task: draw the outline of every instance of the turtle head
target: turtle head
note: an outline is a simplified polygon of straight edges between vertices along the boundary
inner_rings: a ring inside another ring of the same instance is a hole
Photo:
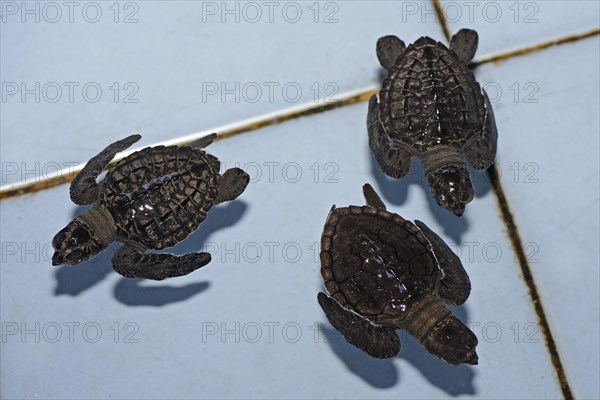
[[[458,319],[451,315],[438,323],[422,341],[423,346],[431,353],[447,362],[456,365],[463,364],[478,365],[478,357],[476,352],[476,348],[478,341],[474,333]]]
[[[427,183],[438,204],[442,207],[451,211],[456,215],[461,217],[464,212],[465,206],[473,199],[474,193],[467,167],[464,165],[449,165],[427,172],[426,177]]]
[[[107,247],[107,244],[102,243],[93,227],[89,225],[79,216],[55,235],[52,241],[52,245],[55,250],[51,263],[55,266],[63,264],[74,265],[78,264],[91,258]]]

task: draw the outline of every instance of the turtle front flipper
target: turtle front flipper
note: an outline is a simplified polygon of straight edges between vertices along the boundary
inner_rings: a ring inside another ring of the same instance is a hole
[[[218,204],[227,201],[233,200],[243,193],[249,182],[249,176],[246,172],[239,168],[233,168],[226,171],[219,179],[218,193],[214,201],[214,204]]]
[[[440,237],[421,221],[415,220],[415,223],[431,244],[433,252],[439,264],[442,274],[439,290],[440,297],[448,304],[453,305],[460,305],[464,303],[470,295],[471,287],[471,282],[459,258],[448,246],[441,237]]]
[[[355,313],[342,307],[337,301],[321,292],[318,295],[318,301],[331,324],[345,337],[348,342],[366,352],[370,355],[377,358],[391,358],[398,354],[400,350],[400,341],[398,336],[393,328],[373,324],[366,319]]]
[[[388,35],[378,39],[376,47],[376,51],[378,59],[382,67],[388,70],[393,66],[398,58],[406,49],[405,43],[400,39],[393,35]]]
[[[478,45],[478,35],[476,31],[469,29],[461,29],[451,38],[450,45],[449,49],[456,53],[460,60],[464,61],[465,63],[469,63],[473,58],[476,52]]]
[[[363,187],[363,194],[365,198],[367,205],[379,209],[385,210],[386,206],[370,184],[364,184]]]
[[[97,155],[88,161],[82,170],[76,175],[71,184],[70,189],[70,198],[75,204],[82,205],[91,204],[97,199],[98,193],[98,183],[95,181],[102,171],[114,157],[117,153],[126,149],[139,140],[142,136],[135,134],[111,144]]]
[[[485,100],[481,114],[483,114],[482,129],[480,133],[475,134],[470,142],[466,144],[464,150],[469,163],[475,168],[479,170],[486,169],[494,163],[497,149],[497,129],[493,110],[488,96],[484,89],[481,90]]]
[[[132,246],[126,244],[115,253],[112,260],[114,270],[121,275],[130,278],[139,278],[155,280],[163,280],[167,278],[182,276],[186,275],[208,264],[211,260],[211,255],[205,252],[197,253],[192,253],[179,256],[172,254],[161,254],[153,253],[147,254],[140,251]]]
[[[383,127],[379,117],[379,106],[376,95],[374,95],[370,98],[367,123],[369,138],[369,145],[375,156],[377,162],[383,172],[389,176],[396,178],[400,178],[406,175],[410,168],[410,154],[402,149],[391,146],[389,137]]]
[[[217,133],[212,133],[212,134],[205,136],[194,141],[188,144],[189,147],[192,147],[198,149],[202,149],[214,142],[214,141],[217,137]]]

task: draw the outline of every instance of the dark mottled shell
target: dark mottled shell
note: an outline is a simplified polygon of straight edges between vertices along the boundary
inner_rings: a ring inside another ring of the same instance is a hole
[[[380,94],[380,118],[391,139],[400,139],[419,153],[439,144],[460,148],[476,133],[480,131],[484,110],[484,99],[479,85],[465,63],[443,44],[427,37],[422,37],[409,47],[398,59],[383,82]]]
[[[158,146],[141,150],[118,162],[107,175],[103,183],[100,201],[109,211],[114,219],[118,237],[140,243],[151,249],[160,249],[172,246],[185,238],[196,229],[205,218],[216,196],[220,164],[217,158],[198,149],[174,146],[167,147]]]
[[[387,211],[367,206],[360,207],[352,206],[333,210],[328,217],[322,237],[321,248],[321,272],[327,292],[343,306],[356,312],[375,322],[381,322],[387,319],[402,319],[410,312],[412,305],[424,295],[437,289],[440,271],[429,242],[413,223]]]

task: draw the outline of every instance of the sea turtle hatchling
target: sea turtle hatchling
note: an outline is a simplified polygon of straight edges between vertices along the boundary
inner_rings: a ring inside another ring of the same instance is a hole
[[[161,249],[175,245],[196,230],[214,204],[235,199],[244,191],[249,181],[249,175],[239,168],[228,169],[223,175],[219,174],[220,163],[218,159],[202,150],[216,138],[216,133],[184,146],[160,146],[144,148],[121,160],[109,170],[103,180],[97,184],[96,179],[117,153],[126,149],[140,139],[140,135],[133,135],[112,144],[90,160],[72,182],[70,189],[70,196],[73,202],[80,205],[93,204],[91,208],[73,220],[53,238],[52,244],[55,250],[52,260],[53,265],[67,264],[76,265],[95,256],[115,240],[125,243],[113,256],[113,268],[124,277],[159,280],[188,274],[210,262],[211,256],[207,252],[194,253],[178,256],[172,254],[144,253],[150,249]]]
[[[400,178],[406,175],[410,168],[411,156],[422,159],[427,183],[438,204],[459,216],[463,214],[465,205],[473,199],[473,190],[465,159],[476,169],[486,169],[494,163],[497,145],[497,131],[493,112],[488,96],[476,81],[467,65],[472,59],[477,49],[478,35],[474,30],[462,29],[452,37],[449,47],[428,37],[422,37],[407,47],[397,36],[385,36],[378,39],[376,51],[380,64],[389,72],[383,82],[378,101],[374,94],[370,100],[367,122],[370,146],[381,169],[391,177]]]
[[[385,206],[369,184],[362,187],[368,205],[338,208],[334,206],[328,216],[321,240],[321,272],[328,295],[319,292],[318,301],[331,324],[351,343],[374,357],[387,358],[395,356],[400,350],[400,341],[395,329],[404,329],[412,335],[432,354],[452,364],[477,364],[478,358],[475,350],[478,340],[474,334],[442,304],[462,305],[469,296],[471,287],[470,281],[459,259],[439,236],[420,221],[410,222],[395,214],[386,211]]]

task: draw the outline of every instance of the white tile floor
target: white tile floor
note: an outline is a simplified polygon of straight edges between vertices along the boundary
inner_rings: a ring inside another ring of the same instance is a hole
[[[114,23],[115,9],[108,3],[101,3],[102,17],[98,23],[88,23],[82,16],[84,6],[69,24],[67,9],[63,19],[54,24],[45,22],[51,11],[40,6],[40,24],[25,14],[27,23],[20,22],[23,9],[19,6],[14,15],[5,15],[6,23],[2,24],[2,79],[7,89],[3,103],[1,154],[3,160],[14,162],[20,167],[18,172],[7,175],[7,182],[18,182],[25,168],[44,170],[50,164],[63,165],[80,161],[105,144],[134,132],[144,133],[142,146],[303,103],[330,101],[342,92],[378,82],[375,44],[378,37],[404,29],[406,39],[412,41],[423,35],[439,35],[440,30],[434,19],[423,22],[417,18],[403,23],[402,10],[392,2],[331,2],[318,5],[292,2],[260,7],[261,18],[254,23],[253,9],[238,1],[223,7],[221,2],[189,2],[154,1],[150,2],[130,2],[138,7],[120,6],[119,23]],[[122,23],[123,18],[132,13],[137,23]],[[28,149],[17,156],[14,149]],[[239,13],[226,13],[237,8]]]
[[[436,206],[424,185],[419,170],[401,182],[385,178],[371,160],[366,140],[365,102],[292,121],[214,143],[209,149],[229,167],[239,162],[252,175],[252,183],[240,200],[214,208],[202,228],[175,249],[179,253],[203,249],[214,254],[211,264],[189,276],[158,283],[123,279],[110,269],[113,247],[91,262],[74,268],[50,266],[52,236],[81,210],[69,201],[67,185],[0,202],[2,257],[0,305],[2,319],[1,398],[104,398],[108,397],[197,398],[441,398],[449,396],[491,398],[557,398],[562,397],[536,317],[490,186],[483,174],[477,175],[476,197],[460,220]],[[254,14],[240,3],[240,22],[230,13],[221,24],[221,3],[157,2],[120,3],[119,20],[134,11],[138,24],[113,23],[114,9],[101,2],[103,20],[93,25],[75,14],[76,23],[43,21],[55,14],[40,14],[41,22],[24,22],[2,2],[1,66],[3,89],[1,128],[2,185],[73,162],[85,161],[109,142],[135,131],[143,134],[142,146],[294,105],[280,93],[253,103],[241,92],[239,103],[230,94],[223,103],[217,93],[202,100],[209,83],[297,83],[304,93],[298,103],[313,101],[315,81],[322,99],[329,82],[338,92],[366,87],[379,81],[374,44],[379,35],[394,33],[409,42],[424,34],[443,40],[441,30],[432,15],[418,16],[410,6],[420,2],[320,2],[317,24],[312,3],[300,3],[303,17],[295,24],[288,22],[293,9],[280,2],[290,14],[274,14],[275,21],[250,22]],[[597,37],[477,68],[478,81],[499,93],[494,105],[499,132],[498,164],[502,183],[530,258],[531,266],[572,391],[577,398],[599,398],[598,159],[599,47]],[[452,367],[430,356],[411,338],[404,334],[401,355],[388,361],[372,360],[331,331],[315,299],[321,283],[315,256],[324,220],[331,205],[362,204],[361,185],[371,181],[392,210],[409,219],[421,219],[455,247],[473,282],[472,296],[455,314],[471,324],[479,339],[479,366]],[[514,23],[508,3],[500,3],[506,17],[495,22],[459,20],[450,29],[472,26],[480,32],[480,57],[596,27],[597,2],[579,2],[559,13],[558,2],[528,2],[538,8],[539,24]],[[78,98],[49,104],[42,90],[39,104],[30,96],[6,95],[11,82],[98,83],[104,92],[97,104]],[[138,84],[137,103],[123,103],[126,82]],[[112,82],[119,82],[121,98],[115,102]],[[322,23],[331,12],[338,23]],[[532,11],[520,2],[521,12]]]
[[[503,1],[493,1],[461,2],[443,0],[439,1],[451,31],[455,32],[462,28],[467,27],[477,30],[480,35],[478,55],[482,57],[539,43],[558,37],[579,33],[596,28],[598,24],[600,9],[600,3],[596,1],[523,1],[519,2]]]
[[[598,364],[598,348],[600,310],[598,284],[599,280],[598,183],[600,179],[598,167],[599,129],[598,111],[600,107],[598,94],[600,61],[598,52],[600,41],[596,38],[554,48],[525,57],[512,59],[499,66],[487,65],[477,71],[482,80],[492,79],[501,87],[508,87],[516,82],[522,88],[530,84],[529,94],[538,91],[531,99],[536,103],[514,102],[513,92],[496,102],[497,116],[507,134],[499,143],[498,161],[503,173],[502,181],[530,257],[531,266],[570,380],[577,398],[597,398],[600,372]],[[517,77],[511,71],[520,71]]]

